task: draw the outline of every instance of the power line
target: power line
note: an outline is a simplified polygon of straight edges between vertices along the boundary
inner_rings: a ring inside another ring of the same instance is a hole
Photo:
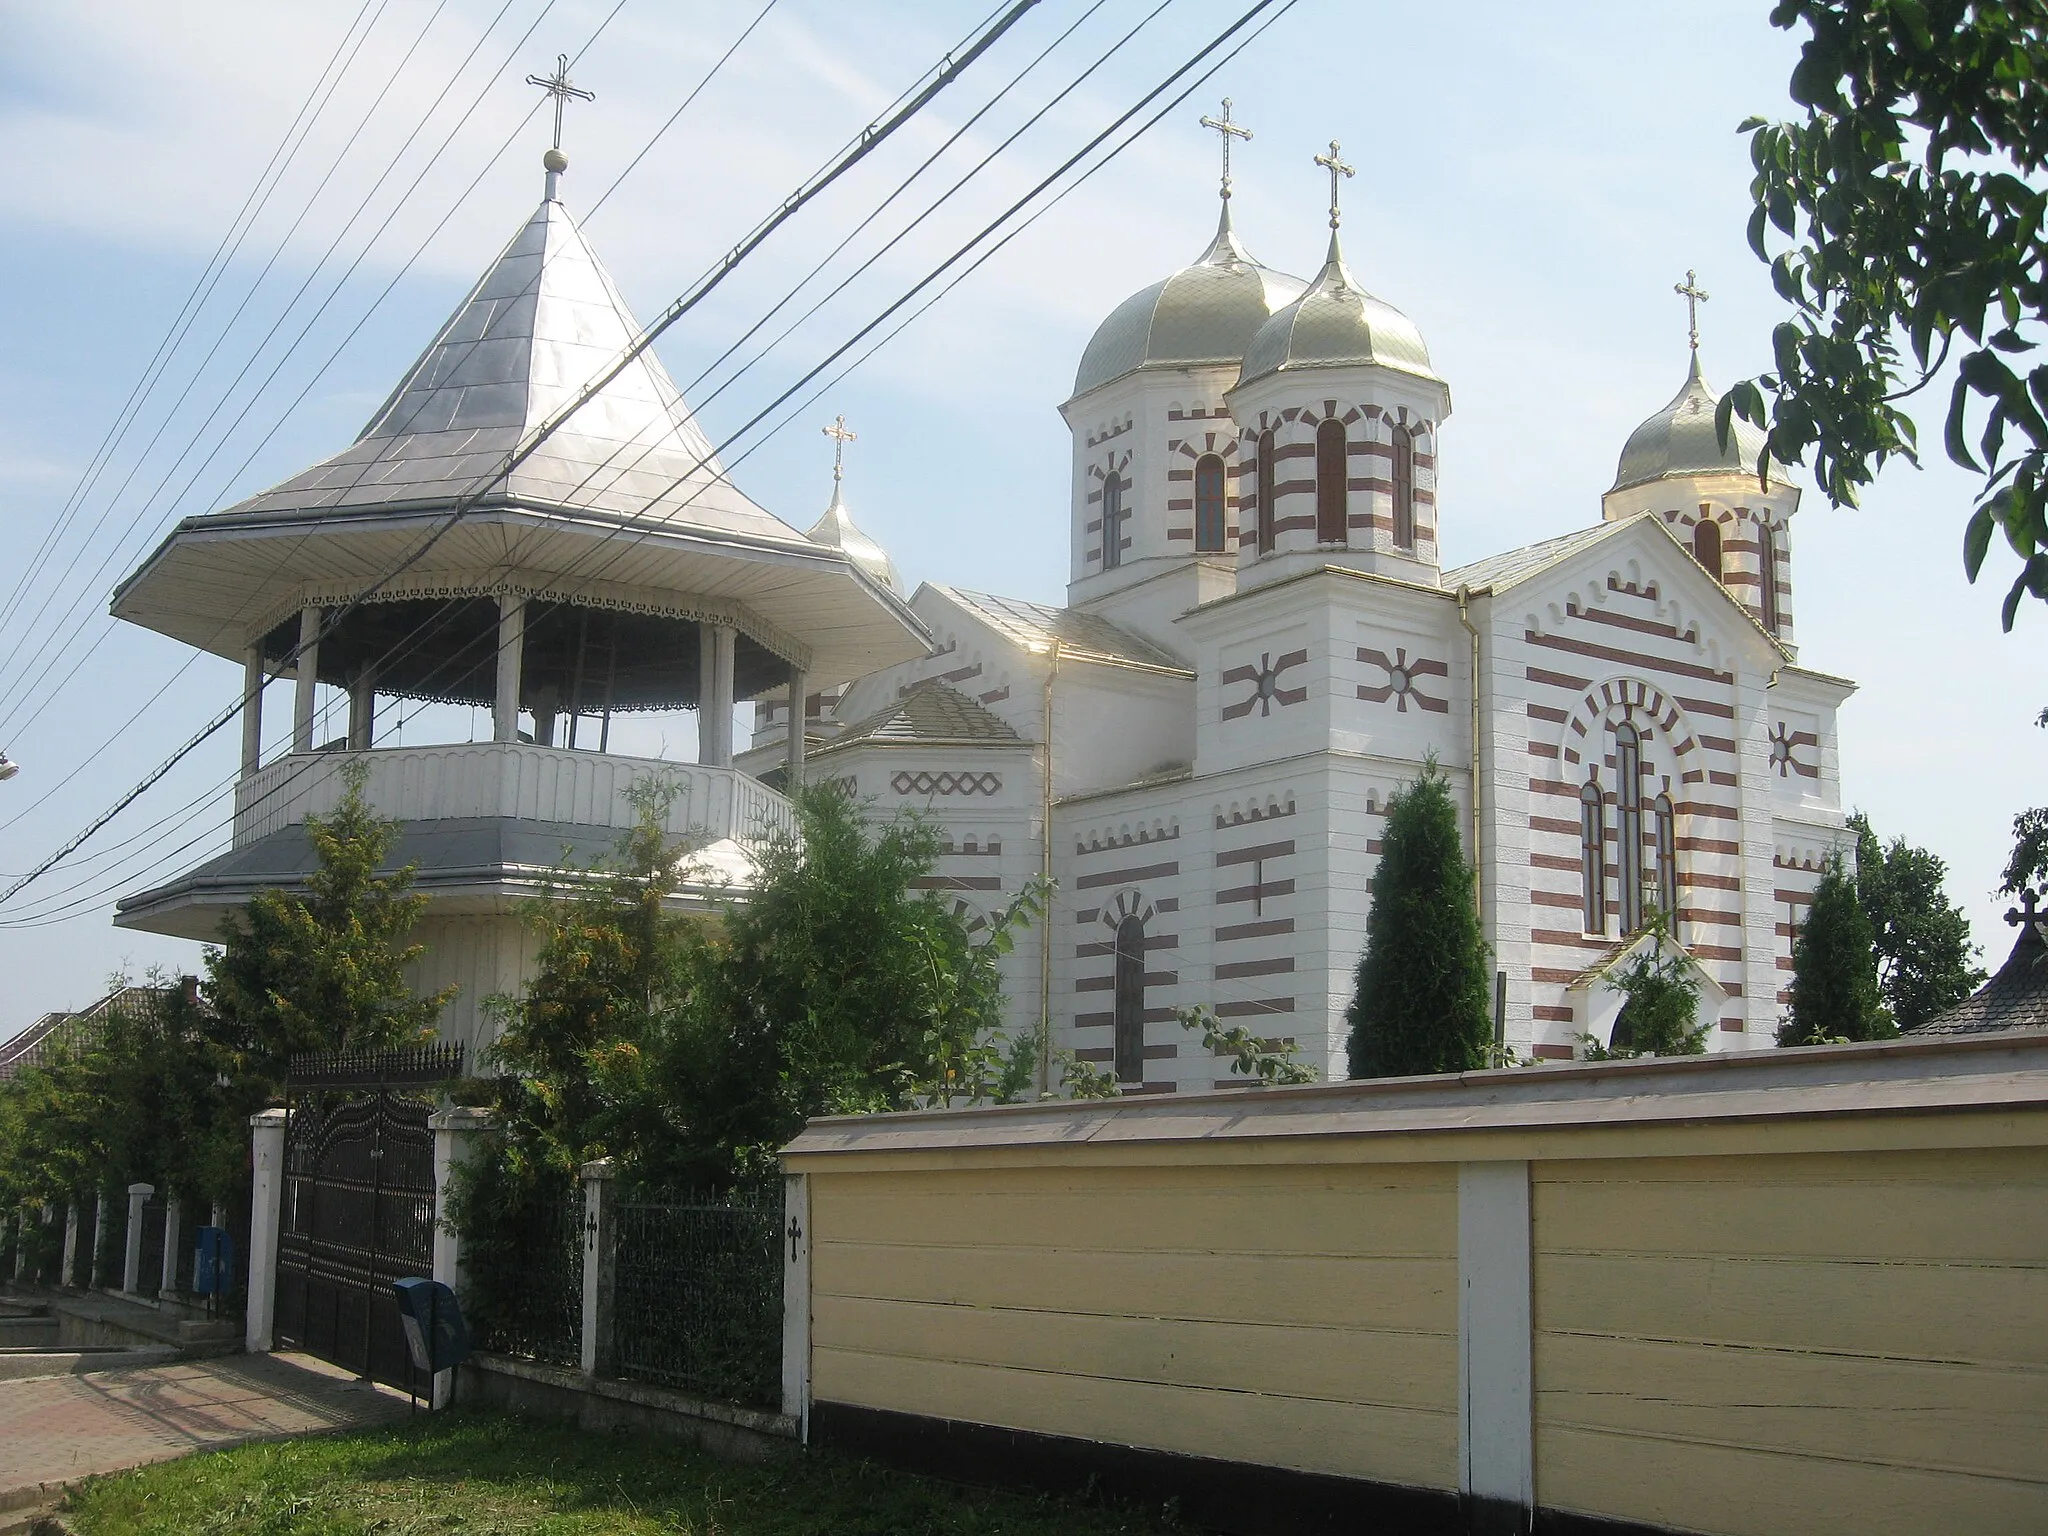
[[[872,125],[825,172],[812,178],[729,253],[706,279],[672,303],[613,363],[538,426],[479,487],[457,502],[440,526],[366,591],[331,612],[317,633],[314,643],[429,552],[500,481],[517,469],[571,416],[642,355],[663,332],[691,310],[779,228],[874,151],[963,74],[1039,1],[1018,0],[957,59],[948,56],[926,85],[887,118]],[[0,892],[2,906],[73,852],[212,735],[239,715],[246,701],[239,697],[55,853]],[[286,661],[295,660],[302,645],[295,645]]]

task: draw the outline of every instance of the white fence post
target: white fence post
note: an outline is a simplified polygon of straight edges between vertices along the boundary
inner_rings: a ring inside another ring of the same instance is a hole
[[[77,1252],[81,1223],[78,1203],[75,1199],[66,1205],[65,1233],[59,1278],[59,1288],[71,1288],[75,1284],[77,1269]]]
[[[166,1199],[164,1239],[159,1290],[159,1307],[174,1302],[177,1295],[178,1256],[182,1233],[182,1207],[178,1197],[174,1193]]]
[[[269,1352],[274,1342],[275,1290],[282,1194],[284,1181],[283,1158],[288,1112],[280,1107],[259,1112],[250,1118],[253,1167],[247,1305],[245,1319],[245,1348],[250,1352]]]
[[[614,1316],[616,1268],[616,1225],[613,1190],[616,1170],[610,1158],[584,1164],[580,1170],[585,1198],[582,1317],[580,1364],[586,1376],[614,1375],[616,1358]]]
[[[146,1203],[155,1193],[155,1187],[143,1181],[128,1185],[128,1206],[125,1233],[121,1291],[131,1296],[138,1291],[140,1282],[144,1213]]]
[[[808,1175],[785,1175],[785,1221],[782,1235],[784,1258],[784,1306],[782,1360],[782,1413],[799,1420],[802,1443],[808,1444],[808,1413],[810,1402],[811,1306],[810,1301],[810,1262],[811,1244]]]
[[[1515,1510],[1525,1531],[1535,1509],[1533,1423],[1532,1277],[1530,1167],[1525,1161],[1473,1161],[1459,1164],[1458,1224],[1461,1493],[1511,1519]]]
[[[460,1239],[448,1212],[456,1171],[471,1160],[481,1148],[481,1134],[491,1128],[492,1116],[488,1109],[451,1105],[431,1114],[427,1122],[434,1135],[435,1203],[431,1277],[460,1294],[465,1282]],[[444,1408],[452,1395],[452,1373],[437,1372],[430,1390],[430,1406],[435,1409]]]
[[[109,1197],[109,1192],[103,1189],[97,1194],[91,1236],[91,1244],[87,1266],[87,1289],[97,1289],[102,1286],[104,1278],[101,1265],[103,1244],[106,1231]]]

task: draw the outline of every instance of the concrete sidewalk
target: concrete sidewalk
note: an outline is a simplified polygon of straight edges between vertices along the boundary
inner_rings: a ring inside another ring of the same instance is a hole
[[[61,1485],[91,1474],[108,1472],[242,1442],[389,1422],[409,1413],[406,1396],[370,1385],[308,1355],[232,1355],[96,1373],[0,1382],[0,1512],[33,1506],[55,1497]]]

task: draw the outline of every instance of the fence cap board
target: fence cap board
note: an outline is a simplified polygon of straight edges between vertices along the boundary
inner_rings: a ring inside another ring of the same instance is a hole
[[[1334,1082],[1287,1088],[1247,1088],[1097,1100],[815,1118],[782,1152],[788,1172],[846,1155],[952,1151],[1139,1147],[1169,1143],[1249,1143],[1312,1137],[1371,1139],[1700,1126],[2048,1110],[2048,1033],[2029,1031],[2003,1035],[1775,1049],[1688,1057],[1548,1065],[1436,1076]]]

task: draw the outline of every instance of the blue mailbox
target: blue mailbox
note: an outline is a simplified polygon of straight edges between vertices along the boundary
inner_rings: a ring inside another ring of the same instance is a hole
[[[453,1290],[443,1282],[418,1277],[400,1279],[392,1285],[414,1368],[430,1375],[454,1367],[470,1357],[471,1341]]]
[[[226,1227],[210,1226],[198,1227],[195,1236],[192,1288],[194,1294],[210,1297],[224,1295],[232,1288],[234,1271],[234,1248],[232,1235]]]

